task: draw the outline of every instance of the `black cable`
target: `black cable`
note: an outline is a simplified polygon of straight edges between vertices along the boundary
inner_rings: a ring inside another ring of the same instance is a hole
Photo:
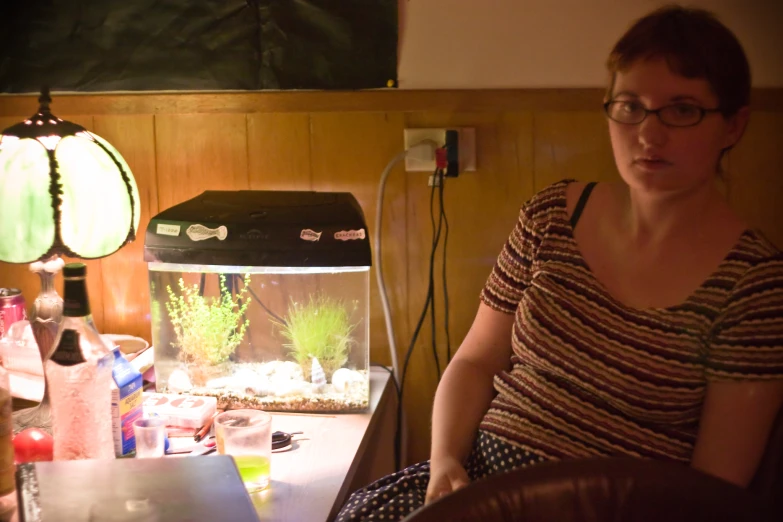
[[[395,459],[401,454],[402,430],[402,409],[404,393],[404,387],[407,370],[414,348],[431,303],[433,299],[434,289],[434,280],[433,276],[435,255],[438,241],[433,239],[433,247],[430,256],[429,270],[430,274],[430,281],[424,305],[418,320],[406,353],[400,378],[398,408],[397,416],[398,420],[395,436]],[[437,169],[435,175],[435,179],[442,183],[444,179],[441,169]],[[435,235],[438,239],[440,236],[440,226]],[[431,195],[431,202],[433,201],[434,195],[434,186]],[[431,219],[434,227],[434,219],[431,212]],[[400,470],[399,463],[396,470]],[[436,363],[437,361],[437,352],[436,354]]]
[[[398,423],[395,435],[395,454],[401,454],[402,425],[401,421],[402,417],[402,408],[404,392],[405,377],[407,373],[407,368],[417,339],[427,313],[432,292],[429,288],[423,309],[413,333],[405,358],[400,380],[398,408]],[[401,470],[399,465],[396,470]]]
[[[436,237],[433,241],[433,254],[431,258],[429,280],[433,290],[433,297],[431,305],[432,350],[436,363],[439,383],[442,374],[440,367],[440,360],[437,349],[436,336],[435,299],[435,263],[434,254],[440,242],[445,216],[443,205],[443,198],[445,175],[443,169],[436,169],[434,176],[437,181],[433,188],[438,187],[440,209],[439,210],[437,235],[433,228],[433,233]],[[450,341],[448,331],[446,331],[447,345],[450,353]],[[444,265],[446,261],[444,248],[443,256]],[[448,325],[448,318],[445,317],[446,325]],[[431,202],[431,218],[432,216],[432,200]],[[444,285],[444,292],[447,290]],[[434,217],[432,221],[434,226]],[[446,362],[448,365],[448,357]]]
[[[247,286],[248,290],[250,294],[253,298],[263,309],[268,315],[284,326],[287,326],[287,322],[282,318],[276,314],[265,305],[258,297],[250,286]],[[238,275],[235,277],[239,277]]]
[[[432,232],[432,240],[431,255],[429,267],[429,272],[428,285],[431,293],[430,306],[431,338],[431,347],[434,361],[436,366],[437,380],[439,382],[441,375],[440,361],[437,349],[436,328],[435,286],[434,269],[434,261],[435,255],[440,238],[442,221],[440,218],[436,231],[435,219],[433,215],[435,194],[437,187],[442,184],[442,178],[440,169],[436,168],[432,176],[434,181],[432,187],[430,197],[430,213]]]
[[[446,340],[447,357],[446,362],[447,366],[451,359],[451,349],[449,325],[449,301],[447,283],[447,246],[449,227],[444,205],[444,185],[442,177],[439,192],[441,216],[443,222],[445,226],[442,253],[442,279],[444,299],[444,325]]]
[[[236,289],[237,299],[237,305],[240,310],[243,305],[243,300],[239,296],[239,283],[240,281],[244,282],[244,278],[238,274],[228,274],[231,276],[226,280],[231,282],[232,287]],[[252,335],[252,331],[251,327],[246,329],[246,334],[248,338],[248,342],[251,347],[253,346]],[[243,315],[243,321],[248,322],[247,314],[246,311]],[[250,289],[249,284],[247,287],[249,291]],[[229,288],[228,283],[226,288]]]
[[[397,400],[397,407],[395,423],[394,456],[394,460],[395,472],[401,469],[401,445],[398,441],[401,433],[401,426],[402,420],[400,403],[401,405],[402,395],[400,385],[399,385],[392,369],[384,365],[377,363],[371,363],[371,366],[379,367],[389,372],[393,384],[395,389]]]
[[[372,363],[371,361],[371,366],[379,367],[385,370],[390,374],[392,383],[394,385],[397,396],[399,396],[400,389],[396,379],[395,379],[393,370],[389,367],[379,363]]]

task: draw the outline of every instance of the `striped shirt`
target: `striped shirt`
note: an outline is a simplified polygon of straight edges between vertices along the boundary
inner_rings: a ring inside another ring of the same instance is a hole
[[[576,244],[566,208],[566,180],[546,188],[522,206],[518,223],[506,243],[481,294],[482,301],[495,310],[515,315],[512,343],[511,369],[494,377],[497,394],[481,424],[481,429],[548,459],[622,455],[689,462],[692,455],[707,384],[710,380],[783,378],[783,256],[767,239],[755,232],[747,230],[711,276],[684,303],[666,308],[637,309],[625,306],[612,297],[590,271]]]

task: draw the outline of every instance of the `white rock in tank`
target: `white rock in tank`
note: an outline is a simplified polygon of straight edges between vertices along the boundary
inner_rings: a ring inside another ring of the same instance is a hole
[[[193,387],[191,381],[188,375],[184,370],[176,369],[169,376],[167,384],[167,389],[172,392],[176,393],[189,392]]]
[[[361,383],[363,379],[362,375],[358,372],[345,368],[337,369],[332,376],[332,385],[336,391],[342,393],[348,390],[355,384]]]

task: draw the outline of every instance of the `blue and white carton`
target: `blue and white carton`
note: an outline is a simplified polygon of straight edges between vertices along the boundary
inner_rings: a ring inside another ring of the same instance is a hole
[[[123,457],[135,453],[136,445],[133,424],[135,420],[142,418],[143,412],[143,383],[142,374],[133,367],[123,356],[120,350],[118,346],[113,350],[114,356],[114,362],[112,370],[113,379],[111,384],[112,406],[112,428],[115,453],[116,457]]]

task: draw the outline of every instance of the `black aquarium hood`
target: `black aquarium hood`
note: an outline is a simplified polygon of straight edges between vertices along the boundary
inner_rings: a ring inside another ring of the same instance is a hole
[[[166,209],[151,219],[146,231],[144,254],[144,261],[161,263],[249,267],[371,267],[371,252],[368,232],[362,210],[352,194],[338,192],[281,191],[244,191],[206,191],[196,197]]]

